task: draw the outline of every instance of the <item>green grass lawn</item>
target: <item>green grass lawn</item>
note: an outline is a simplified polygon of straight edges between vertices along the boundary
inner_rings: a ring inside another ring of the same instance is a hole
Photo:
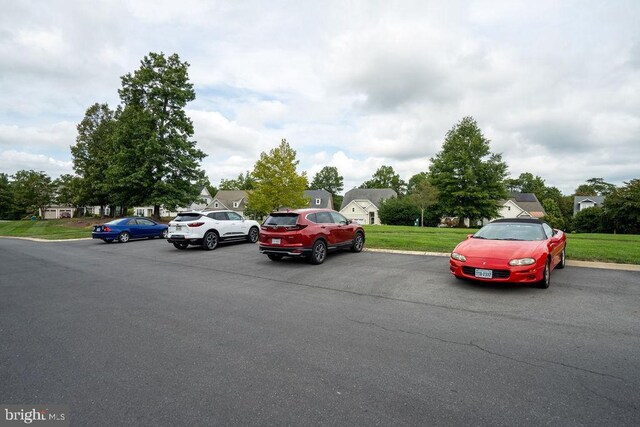
[[[94,224],[108,221],[110,220],[98,220],[90,218],[83,218],[77,219],[46,220],[31,221],[27,220],[21,221],[0,221],[0,236],[25,237],[31,237],[54,240],[59,239],[63,239],[84,238],[91,237],[91,232]]]
[[[364,226],[366,233],[366,247],[427,252],[449,252],[468,235],[477,230],[471,229],[389,226]],[[586,234],[568,234],[567,258],[577,260],[640,264],[640,235]],[[92,225],[110,220],[104,220],[89,218],[75,218],[71,219],[38,221],[0,221],[0,236],[34,237],[46,239],[65,239],[91,237]]]
[[[473,229],[433,228],[428,227],[374,226],[364,226],[366,234],[366,247],[431,252],[450,252],[458,243],[477,230]],[[633,264],[640,264],[640,235],[586,234],[567,234],[567,258],[577,260],[611,262]]]

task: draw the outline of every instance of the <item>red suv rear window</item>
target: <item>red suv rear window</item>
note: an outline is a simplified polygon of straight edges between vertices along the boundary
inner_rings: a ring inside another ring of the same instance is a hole
[[[284,213],[282,214],[272,214],[264,221],[263,226],[294,226],[297,224],[298,214],[292,213]]]

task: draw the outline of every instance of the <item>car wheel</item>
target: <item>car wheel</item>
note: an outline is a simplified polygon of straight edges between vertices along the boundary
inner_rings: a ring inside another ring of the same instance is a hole
[[[561,254],[561,258],[560,261],[556,267],[556,268],[561,269],[565,268],[566,263],[566,259],[565,250],[567,249],[563,249]]]
[[[323,263],[326,257],[327,253],[327,248],[325,242],[322,240],[317,240],[314,244],[312,250],[309,260],[312,264],[317,265]]]
[[[249,231],[248,235],[247,236],[247,241],[251,243],[255,243],[258,241],[259,235],[259,231],[257,227],[252,227]]]
[[[357,232],[354,239],[351,247],[351,251],[354,252],[361,252],[363,248],[364,244],[364,236],[361,232]]]
[[[283,255],[277,254],[267,254],[268,258],[273,261],[281,261],[283,257]]]
[[[548,258],[545,264],[545,268],[543,274],[543,279],[538,283],[538,287],[544,289],[549,288],[550,284],[551,274],[550,261]]]
[[[186,249],[189,245],[188,243],[176,243],[174,242],[173,244],[175,248],[182,250]]]
[[[213,250],[218,246],[219,240],[217,233],[214,231],[208,231],[204,236],[202,244],[202,247],[206,250]]]
[[[130,239],[130,235],[129,233],[125,231],[126,232],[121,232],[118,236],[118,241],[121,243],[127,243]]]

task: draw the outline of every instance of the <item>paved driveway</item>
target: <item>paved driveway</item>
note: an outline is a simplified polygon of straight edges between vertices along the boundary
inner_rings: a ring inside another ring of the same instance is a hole
[[[45,243],[0,239],[0,403],[41,403],[69,405],[73,424],[212,424],[505,425],[638,425],[640,421],[640,273],[569,267],[555,272],[550,290],[511,286],[490,286],[454,280],[447,271],[447,258],[370,253],[334,253],[319,267],[297,260],[276,263],[257,253],[257,245],[233,244],[208,252],[195,248],[180,252],[162,240],[112,244],[90,241]]]

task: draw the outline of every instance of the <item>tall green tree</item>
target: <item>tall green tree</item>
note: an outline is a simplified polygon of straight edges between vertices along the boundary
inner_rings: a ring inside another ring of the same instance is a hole
[[[411,177],[408,182],[407,185],[407,194],[410,194],[414,192],[418,187],[418,186],[424,182],[428,181],[428,174],[425,172],[419,172]]]
[[[240,173],[236,179],[222,179],[220,185],[220,190],[253,190],[255,183],[255,179],[249,171],[244,174]]]
[[[8,175],[4,173],[0,173],[0,219],[14,219],[14,215],[13,215],[15,208],[14,204],[13,191],[12,185]]]
[[[582,184],[576,188],[575,193],[576,196],[606,196],[612,193],[616,189],[616,185],[606,182],[605,182],[603,178],[591,178],[587,180],[585,184]]]
[[[53,181],[53,186],[55,189],[55,200],[57,204],[63,204],[70,205],[76,208],[82,204],[82,196],[81,192],[83,183],[80,177],[69,174],[64,174]]]
[[[88,108],[83,119],[77,126],[76,144],[71,149],[74,170],[81,180],[77,184],[79,204],[100,206],[101,216],[105,206],[111,202],[114,190],[109,184],[107,178],[109,169],[113,164],[115,155],[118,151],[115,146],[115,137],[116,123],[115,114],[107,104],[96,103]]]
[[[315,175],[308,189],[323,189],[332,194],[333,205],[335,209],[339,210],[343,199],[343,196],[339,194],[344,190],[344,178],[339,173],[337,167],[329,166],[325,166]]]
[[[44,172],[39,172],[32,170],[19,170],[13,177],[13,186],[14,202],[22,216],[27,215],[37,215],[39,210],[44,220],[46,210],[54,201],[54,194],[55,190],[50,177]]]
[[[205,177],[199,163],[206,155],[196,147],[196,142],[190,139],[194,132],[192,121],[185,113],[186,104],[195,99],[195,92],[188,76],[188,62],[182,62],[177,54],[166,57],[163,53],[151,53],[143,58],[139,69],[122,77],[122,87],[119,92],[123,107],[118,119],[118,144],[121,149],[116,157],[116,165],[111,175],[119,188],[131,188],[136,190],[129,199],[135,202],[154,205],[154,217],[159,217],[160,205],[170,208],[188,204],[198,198]]]
[[[500,154],[491,153],[489,142],[483,135],[474,119],[466,116],[447,133],[442,149],[431,161],[429,173],[431,182],[439,192],[438,200],[441,208],[449,215],[456,216],[461,219],[468,218],[471,224],[484,218],[493,218],[497,216],[498,210],[497,200],[507,198],[506,190],[503,182],[507,173],[507,167]],[[461,227],[464,222],[460,221]]]
[[[256,181],[254,190],[248,193],[248,207],[255,216],[263,216],[280,207],[299,208],[308,206],[308,199],[303,195],[308,183],[305,171],[298,175],[296,169],[300,161],[296,159],[296,151],[292,149],[286,140],[282,139],[281,144],[268,153],[262,152],[259,159],[256,163],[252,174]]]
[[[371,179],[363,183],[360,187],[362,189],[379,189],[390,188],[396,191],[399,196],[404,195],[406,190],[407,185],[394,170],[393,167],[384,165],[376,170]]]
[[[323,189],[334,195],[341,193],[344,188],[344,179],[339,173],[337,167],[331,166],[325,166],[317,173],[315,175],[312,181],[309,185],[309,189]]]
[[[607,220],[612,223],[611,228],[616,232],[623,233],[640,234],[640,179],[636,178],[624,183],[625,185],[610,192],[605,199],[603,206]]]

